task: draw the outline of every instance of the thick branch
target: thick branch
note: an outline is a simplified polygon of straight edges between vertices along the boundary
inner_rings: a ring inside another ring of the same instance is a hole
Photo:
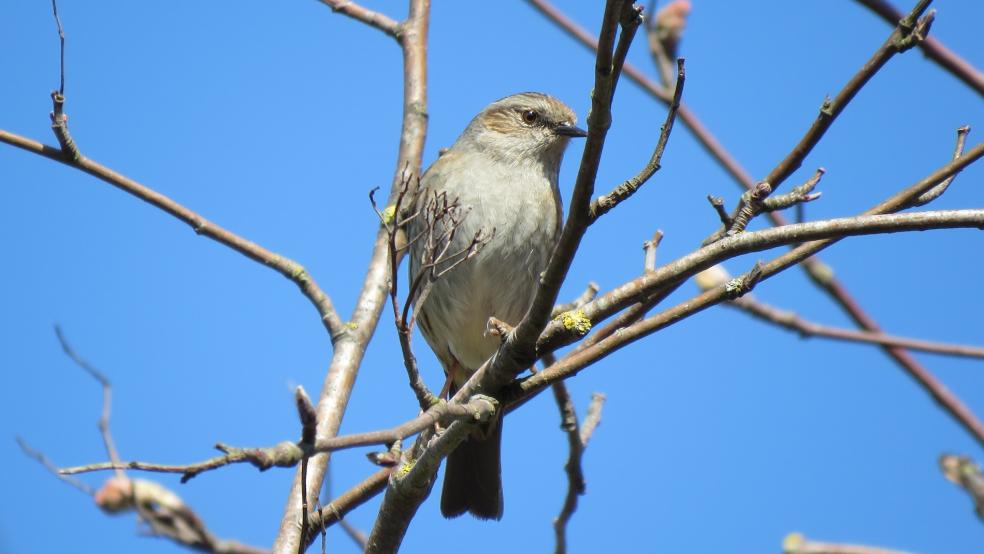
[[[351,318],[351,330],[336,345],[331,364],[323,385],[317,408],[318,418],[318,439],[333,438],[338,432],[360,364],[377,325],[389,288],[390,267],[388,261],[388,233],[382,224],[377,234],[364,283]],[[403,54],[403,116],[398,155],[388,205],[393,203],[404,180],[419,175],[427,124],[426,54],[430,0],[409,0],[409,13],[407,19],[400,24],[397,38]],[[276,554],[294,554],[301,542],[300,529],[301,479],[298,471],[287,500],[278,535],[273,549]],[[323,482],[328,462],[328,455],[318,455],[308,462],[308,497],[315,498]]]

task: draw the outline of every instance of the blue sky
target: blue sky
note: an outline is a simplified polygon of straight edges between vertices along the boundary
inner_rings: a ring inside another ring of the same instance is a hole
[[[78,171],[5,146],[0,147],[0,240],[6,255],[0,290],[0,363],[7,381],[0,391],[0,491],[0,552],[175,552],[173,544],[139,535],[133,517],[108,517],[20,453],[13,439],[19,434],[63,466],[105,459],[96,425],[101,400],[98,387],[61,353],[51,327],[59,322],[76,348],[114,382],[113,432],[124,458],[179,463],[212,456],[211,444],[266,445],[299,435],[290,390],[299,383],[316,396],[332,350],[316,314],[294,285],[269,270],[195,234],[172,218]],[[923,553],[979,553],[984,533],[965,494],[941,477],[936,458],[945,451],[983,458],[981,448],[876,348],[797,338],[721,307],[707,311],[609,357],[568,383],[582,413],[593,390],[608,395],[603,418],[584,459],[588,490],[570,527],[571,551],[778,552],[784,535],[796,530],[818,540],[867,543]],[[63,2],[59,7],[68,38],[66,112],[83,153],[179,201],[208,218],[305,265],[346,316],[352,309],[377,223],[366,199],[368,190],[391,182],[400,124],[401,62],[398,46],[379,32],[335,14],[318,2]],[[697,2],[681,49],[689,67],[685,100],[754,176],[763,177],[801,137],[825,95],[835,93],[885,39],[889,27],[851,1]],[[805,210],[809,219],[855,215],[949,160],[956,127],[971,124],[970,145],[984,137],[982,99],[913,51],[891,61],[856,98],[790,183],[824,165],[823,198]],[[521,2],[486,4],[434,3],[429,54],[430,129],[424,163],[453,141],[472,115],[493,99],[524,90],[546,91],[568,102],[584,120],[589,104],[594,57]],[[984,345],[981,234],[960,230],[850,239],[821,254],[872,315],[893,334]],[[592,228],[573,266],[564,297],[574,297],[590,279],[608,289],[639,274],[643,243],[657,227],[666,233],[658,258],[665,262],[692,250],[717,224],[704,196],[721,194],[732,206],[739,190],[680,125],[668,146],[662,170],[642,191]],[[402,551],[418,552],[473,539],[476,551],[552,550],[552,521],[563,499],[566,444],[551,395],[544,395],[506,420],[504,451],[505,517],[501,523],[441,519],[435,495],[420,510]],[[57,85],[57,40],[47,0],[20,0],[0,7],[0,127],[50,143],[48,92]],[[262,545],[274,538],[292,471],[233,467],[179,485],[176,478],[150,476],[175,489],[219,535]],[[392,425],[416,414],[390,319],[384,317],[359,376],[342,432],[360,432]],[[648,158],[666,110],[627,81],[619,89],[598,189],[633,175]],[[759,298],[818,322],[846,326],[847,318],[795,269],[756,289]],[[943,0],[932,33],[979,67],[984,65],[979,33],[984,4]],[[978,414],[984,414],[984,363],[919,354],[915,355]],[[984,165],[964,172],[933,208],[982,207]],[[359,450],[335,455],[331,486],[339,492],[373,471]],[[588,29],[597,30],[602,9],[584,1],[560,5]],[[433,388],[441,385],[438,364],[418,339],[418,352]],[[562,190],[568,196],[581,147],[572,146],[562,172]],[[378,502],[370,502],[348,519],[368,531]],[[357,551],[338,529],[327,535],[332,552]],[[629,59],[653,75],[641,35]],[[402,18],[403,2],[376,2],[369,5]],[[734,274],[748,268],[762,253],[727,265]],[[687,284],[670,300],[675,303],[696,292]],[[96,486],[108,475],[85,478]]]

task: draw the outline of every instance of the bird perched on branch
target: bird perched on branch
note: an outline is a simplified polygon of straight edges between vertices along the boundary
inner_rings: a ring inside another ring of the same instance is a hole
[[[501,341],[486,331],[490,316],[514,326],[520,322],[532,302],[540,274],[545,270],[560,233],[562,208],[558,185],[559,166],[570,138],[587,136],[585,131],[575,126],[576,116],[568,106],[548,95],[530,92],[513,95],[492,103],[475,116],[457,140],[421,177],[417,208],[428,198],[457,203],[457,209],[440,221],[434,221],[437,209],[409,221],[406,232],[411,241],[410,279],[431,271],[432,283],[427,293],[415,298],[415,316],[424,336],[444,367],[452,396],[497,349]],[[441,502],[442,515],[450,518],[468,512],[482,519],[501,519],[503,511],[500,456],[502,418],[468,437],[448,456]],[[464,252],[467,260],[453,260],[453,254]]]

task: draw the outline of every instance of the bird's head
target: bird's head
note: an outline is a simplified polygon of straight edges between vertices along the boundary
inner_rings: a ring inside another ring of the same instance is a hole
[[[476,148],[502,161],[514,163],[536,162],[553,167],[559,166],[565,147],[571,137],[585,137],[587,133],[576,126],[576,116],[572,109],[560,101],[548,95],[534,92],[527,92],[509,96],[494,102],[481,111],[470,123],[454,147]]]

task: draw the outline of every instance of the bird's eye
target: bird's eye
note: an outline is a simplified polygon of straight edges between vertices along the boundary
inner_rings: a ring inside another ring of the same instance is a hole
[[[536,111],[532,110],[527,110],[522,112],[522,118],[525,123],[529,125],[536,123],[539,119],[539,115]]]

